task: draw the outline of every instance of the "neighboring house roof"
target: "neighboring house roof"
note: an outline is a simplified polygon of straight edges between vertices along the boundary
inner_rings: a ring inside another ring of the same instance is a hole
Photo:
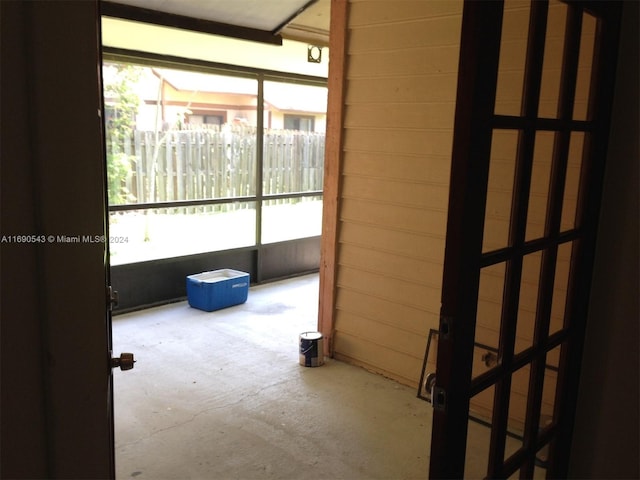
[[[152,70],[158,77],[163,79],[177,90],[216,93],[255,94],[257,87],[257,83],[255,80],[238,77],[234,77],[196,72],[190,71],[183,71],[160,68],[152,68]]]
[[[242,94],[254,97],[257,90],[257,85],[255,80],[245,78],[159,68],[153,68],[154,73],[160,78],[162,78],[177,90],[216,93]],[[265,85],[265,102],[279,110],[322,114],[326,113],[327,97],[327,89],[296,84],[267,81]]]

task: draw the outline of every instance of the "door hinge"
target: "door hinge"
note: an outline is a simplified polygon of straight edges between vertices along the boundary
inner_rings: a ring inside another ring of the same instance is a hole
[[[442,340],[447,340],[451,337],[452,333],[453,323],[453,318],[454,317],[440,314],[439,335]]]
[[[118,306],[118,292],[114,290],[110,284],[107,288],[107,301],[108,307],[111,312],[114,308]]]
[[[440,387],[434,386],[432,390],[432,395],[431,402],[434,409],[440,411],[444,411],[446,408],[446,392],[444,388]]]

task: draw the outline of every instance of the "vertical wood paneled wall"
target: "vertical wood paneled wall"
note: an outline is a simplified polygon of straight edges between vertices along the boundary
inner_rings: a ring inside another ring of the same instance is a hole
[[[462,1],[385,1],[351,0],[349,4],[345,72],[343,150],[338,218],[338,242],[336,256],[336,291],[332,346],[334,357],[360,365],[408,385],[417,386],[429,329],[438,325],[457,76],[462,8]]]

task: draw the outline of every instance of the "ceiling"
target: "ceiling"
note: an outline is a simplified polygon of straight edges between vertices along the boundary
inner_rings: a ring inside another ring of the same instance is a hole
[[[115,3],[176,15],[241,27],[249,28],[278,34],[284,38],[301,41],[318,45],[328,45],[329,37],[330,0],[318,0],[314,1],[306,0],[110,0]]]

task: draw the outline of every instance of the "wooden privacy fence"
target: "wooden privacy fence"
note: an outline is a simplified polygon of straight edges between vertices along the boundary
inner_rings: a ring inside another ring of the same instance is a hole
[[[243,126],[215,126],[207,128],[161,131],[134,131],[132,135],[119,142],[113,139],[110,145],[111,152],[126,154],[126,171],[117,182],[126,190],[128,199],[119,201],[111,195],[111,203],[145,203],[208,199],[217,199],[256,195],[257,167],[256,128]],[[325,137],[323,133],[265,129],[263,136],[263,195],[322,190]]]

